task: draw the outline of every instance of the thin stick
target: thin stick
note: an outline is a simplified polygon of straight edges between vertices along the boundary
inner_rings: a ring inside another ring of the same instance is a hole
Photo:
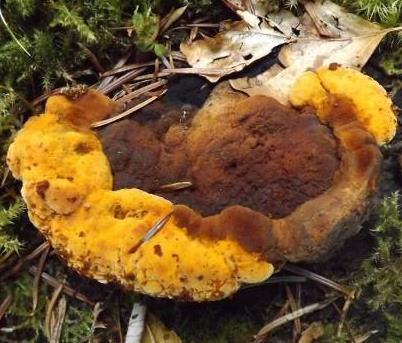
[[[6,21],[0,6],[0,18],[4,25],[7,31],[8,31],[12,38],[25,53],[30,57],[32,57],[31,55],[20,41],[16,36],[9,26],[7,21]]]
[[[0,266],[8,260],[15,252],[12,250],[10,251],[9,251],[0,256]],[[2,269],[1,267],[0,269]]]
[[[125,66],[117,68],[114,68],[108,71],[104,72],[101,76],[103,77],[112,76],[116,74],[144,67],[153,66],[154,64],[153,60],[152,62],[140,63],[139,65],[138,63],[125,65]]]
[[[61,334],[65,317],[67,308],[67,303],[66,299],[63,295],[59,300],[57,308],[56,322],[51,324],[51,333],[50,342],[48,343],[58,343],[60,342]]]
[[[345,318],[344,324],[346,328],[348,334],[351,339],[351,341],[352,343],[356,343],[356,340],[354,336],[351,328],[349,324]],[[342,312],[336,303],[334,302],[332,305],[335,309],[337,313],[341,316],[342,316]]]
[[[47,307],[45,321],[45,329],[46,335],[50,341],[51,335],[51,316],[54,308],[59,297],[62,292],[64,285],[61,283],[55,290],[52,295],[51,299]]]
[[[0,188],[3,188],[6,182],[8,177],[10,174],[10,170],[7,166],[4,172],[3,177],[1,181]]]
[[[139,68],[129,72],[113,81],[109,83],[109,84],[102,88],[98,88],[98,90],[102,92],[103,94],[107,94],[118,88],[125,83],[134,79],[139,75],[143,73],[146,69],[147,68]]]
[[[186,61],[186,57],[179,51],[171,51],[171,55],[173,59],[180,61],[184,61],[184,62]]]
[[[88,48],[86,46],[79,42],[78,45],[82,48],[89,58],[96,69],[99,73],[103,73],[104,72],[104,68],[103,67],[100,63],[98,59],[94,53]]]
[[[137,105],[131,108],[116,116],[100,121],[96,122],[91,125],[92,128],[96,128],[107,125],[123,118],[137,111],[146,106],[154,101],[160,97],[158,96],[154,96]]]
[[[37,270],[37,271],[34,277],[33,286],[33,298],[32,296],[33,301],[32,305],[32,309],[33,313],[36,310],[38,302],[39,292],[40,276],[43,270],[45,263],[47,257],[50,250],[50,246],[48,246],[42,253],[42,254],[38,263]]]
[[[298,310],[298,307],[292,292],[291,291],[290,287],[287,285],[285,285],[286,292],[292,312],[294,312]],[[301,330],[302,330],[300,318],[295,318],[294,321],[294,328],[296,333],[295,338],[299,336],[301,334]]]
[[[264,281],[258,283],[252,284],[243,285],[241,288],[243,291],[243,289],[252,288],[264,285],[282,283],[299,283],[306,282],[307,280],[308,279],[302,276],[298,276],[288,275],[290,276],[285,276],[271,277],[268,279]]]
[[[182,182],[178,182],[164,185],[160,186],[160,190],[166,192],[170,192],[185,189],[192,187],[192,182],[188,181],[184,181]]]
[[[132,92],[131,92],[117,100],[118,103],[125,103],[137,97],[150,91],[158,88],[162,86],[167,84],[167,80],[162,80],[155,82],[138,89]]]
[[[129,249],[128,253],[131,254],[135,253],[139,248],[141,245],[148,241],[158,233],[167,223],[174,212],[173,208],[171,211],[162,217],[146,232],[134,246]]]
[[[165,56],[162,56],[161,58],[162,62],[165,67],[166,68],[171,69],[173,68],[170,64],[168,60]]]
[[[64,284],[60,282],[56,279],[45,272],[41,272],[41,278],[48,284],[54,288],[58,288],[61,285],[63,285],[63,293],[79,300],[88,304],[92,306],[95,306],[96,302],[95,302],[90,299],[85,295],[84,294],[77,291],[71,287],[66,284]],[[38,267],[32,266],[29,268],[29,272],[34,275],[36,274],[37,268]]]
[[[232,67],[233,68],[167,68],[162,71],[165,72],[172,74],[195,74],[210,75],[212,76],[225,74],[230,73],[236,69]]]
[[[103,88],[112,82],[115,78],[114,76],[108,76],[101,81],[97,88],[97,89],[101,89]],[[120,59],[118,61],[114,66],[114,68],[118,68],[123,67],[126,63],[130,56],[130,53],[128,53]]]
[[[218,28],[222,25],[220,24],[208,23],[196,23],[194,24],[186,24],[187,27],[195,27],[199,28],[197,27],[206,28]]]
[[[1,321],[11,304],[13,299],[11,294],[10,294],[6,296],[6,297],[3,301],[0,306],[0,321]]]
[[[300,275],[317,282],[326,286],[334,289],[350,297],[354,294],[354,290],[324,277],[320,275],[302,268],[290,264],[286,264],[283,268],[284,270]]]
[[[337,330],[337,337],[340,337],[344,323],[345,323],[348,312],[351,305],[355,296],[355,295],[354,291],[353,293],[350,297],[348,296],[345,301],[344,305],[342,309],[340,320]]]
[[[367,333],[356,338],[355,341],[357,343],[362,343],[369,339],[372,336],[378,333],[380,331],[378,330],[372,330]]]
[[[285,315],[271,322],[266,325],[259,331],[255,337],[255,343],[264,341],[266,335],[274,329],[295,319],[322,309],[326,307],[336,300],[339,297],[335,297],[325,301],[309,305],[291,313]]]
[[[8,271],[3,274],[0,278],[0,280],[4,280],[13,275],[19,272],[24,264],[28,261],[35,259],[38,256],[46,249],[50,246],[48,242],[43,242],[43,243],[33,250],[32,252],[25,256],[19,259],[17,263]]]
[[[115,312],[117,329],[118,335],[119,338],[118,343],[123,343],[123,338],[121,321],[120,306],[120,302],[118,297],[115,297],[115,299],[116,299],[114,303],[113,310]]]
[[[288,313],[288,312],[290,305],[289,301],[288,299],[285,303],[277,313],[274,317],[274,321],[275,320],[283,316]]]

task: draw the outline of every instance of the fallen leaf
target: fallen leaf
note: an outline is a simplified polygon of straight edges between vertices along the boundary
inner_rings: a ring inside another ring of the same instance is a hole
[[[311,343],[318,339],[319,338],[324,335],[324,330],[323,326],[321,322],[314,322],[310,324],[308,328],[303,331],[298,343]]]
[[[290,39],[273,28],[265,21],[246,11],[238,11],[237,13],[244,18],[244,21],[230,24],[228,29],[218,34],[213,38],[206,37],[206,38],[189,43],[182,43],[180,47],[181,51],[186,57],[189,64],[195,68],[216,69],[222,71],[215,76],[201,74],[212,82],[216,82],[222,77],[228,74],[241,70],[246,66],[267,55],[277,46],[287,43]]]
[[[232,87],[250,95],[263,94],[272,96],[282,103],[287,103],[289,90],[294,81],[305,71],[309,69],[315,69],[321,66],[336,63],[345,66],[360,69],[364,66],[378,45],[387,33],[401,29],[402,28],[384,29],[378,25],[365,20],[359,16],[346,12],[345,9],[329,1],[305,2],[306,12],[300,19],[288,13],[282,12],[283,20],[277,16],[271,18],[272,22],[277,22],[280,29],[293,37],[297,35],[297,40],[283,47],[280,52],[278,58],[280,63],[274,66],[274,70],[269,69],[253,78],[243,78],[231,80]]]
[[[169,330],[161,321],[152,314],[149,314],[148,313],[143,336],[140,343],[181,343],[182,341],[178,335],[173,331]]]

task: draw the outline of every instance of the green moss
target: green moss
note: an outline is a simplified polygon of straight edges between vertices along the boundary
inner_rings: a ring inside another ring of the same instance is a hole
[[[7,230],[20,216],[24,211],[25,205],[21,198],[17,198],[17,200],[13,203],[7,207],[0,207],[0,255],[9,253],[10,252],[19,252],[22,245],[17,239],[9,235]]]
[[[158,33],[159,17],[153,14],[150,8],[145,12],[140,12],[138,7],[133,15],[132,20],[134,35],[135,40],[136,44],[142,51],[146,51],[152,48],[154,45],[155,40]]]
[[[217,320],[210,317],[209,318],[207,312],[196,325],[198,326],[193,326],[192,329],[185,330],[182,335],[183,341],[193,343],[197,342],[220,343],[242,343],[251,341],[253,336],[258,330],[258,328],[252,320],[246,315],[242,317],[238,316],[226,316]]]
[[[62,332],[62,342],[66,343],[70,343],[83,342],[89,341],[91,334],[91,328],[93,320],[93,314],[91,309],[86,305],[75,302],[69,306],[67,312]]]
[[[38,305],[36,311],[32,313],[32,285],[33,279],[31,275],[24,271],[16,280],[6,283],[0,283],[0,294],[11,294],[13,299],[4,322],[2,322],[2,327],[0,330],[0,336],[4,337],[11,341],[26,342],[38,342],[39,338],[43,336],[44,329],[43,325],[45,312],[46,300],[45,296],[46,292],[46,286],[42,284],[39,291]]]
[[[384,71],[387,75],[398,77],[402,77],[402,44],[401,46],[397,46],[392,49],[392,50],[388,52],[384,52],[381,58],[380,65],[380,66]]]

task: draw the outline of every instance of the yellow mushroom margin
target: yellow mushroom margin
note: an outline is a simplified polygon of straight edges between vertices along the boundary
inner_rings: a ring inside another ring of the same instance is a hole
[[[273,265],[263,259],[261,254],[247,251],[233,239],[227,238],[213,241],[189,235],[186,228],[178,226],[173,218],[167,222],[163,229],[148,241],[133,249],[149,229],[163,216],[172,210],[173,206],[169,201],[137,189],[126,189],[112,191],[112,173],[99,141],[89,127],[93,120],[102,120],[112,107],[106,97],[92,91],[79,98],[79,103],[62,95],[49,98],[44,115],[32,117],[17,135],[8,152],[7,161],[14,176],[23,182],[22,193],[27,205],[31,221],[40,230],[69,265],[85,276],[93,278],[101,282],[116,282],[127,289],[158,297],[177,298],[194,301],[209,301],[221,299],[237,291],[242,284],[260,282],[270,277],[274,270]]]
[[[306,72],[299,77],[296,81],[290,92],[290,101],[292,105],[296,107],[313,106],[316,110],[318,115],[323,122],[328,122],[327,113],[330,112],[331,101],[330,100],[331,96],[347,99],[353,104],[356,118],[363,126],[367,131],[371,133],[379,145],[387,143],[395,136],[397,124],[397,119],[393,109],[392,101],[387,95],[386,91],[380,84],[370,77],[354,69],[350,68],[342,67],[336,64],[332,64],[328,67],[321,67],[316,72],[310,71]]]

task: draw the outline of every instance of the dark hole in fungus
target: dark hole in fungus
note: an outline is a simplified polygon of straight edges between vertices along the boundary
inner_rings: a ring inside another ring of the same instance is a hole
[[[87,154],[93,150],[88,144],[84,142],[81,142],[77,144],[74,150],[76,153],[82,155]]]
[[[154,246],[154,254],[155,254],[160,257],[164,256],[163,255],[162,249],[160,245],[158,244]]]
[[[50,184],[48,180],[44,180],[39,182],[36,184],[36,191],[39,196],[43,199],[45,198],[45,193],[48,188],[49,188]]]

